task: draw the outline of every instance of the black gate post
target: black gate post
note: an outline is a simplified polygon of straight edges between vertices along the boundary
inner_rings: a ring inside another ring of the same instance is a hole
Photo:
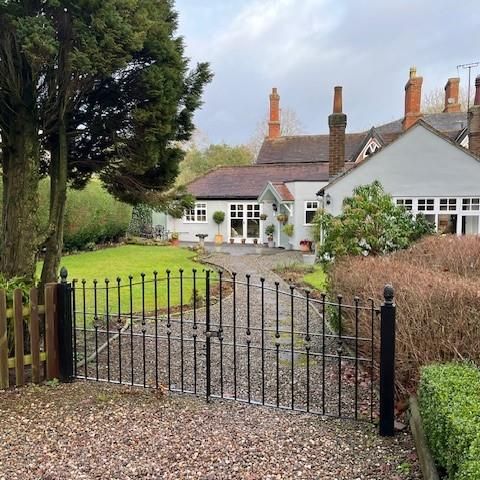
[[[380,436],[394,436],[394,431],[395,373],[395,330],[396,308],[394,301],[394,289],[392,285],[386,285],[384,288],[384,302],[381,307],[381,331],[380,360]]]
[[[205,298],[206,304],[206,333],[205,331],[206,337],[206,401],[209,402],[211,394],[211,342],[210,321],[210,271],[206,270],[205,286],[206,292]]]
[[[63,267],[60,273],[61,280],[57,287],[57,309],[58,332],[59,354],[59,359],[60,379],[64,382],[72,381],[74,374],[73,355],[72,318],[72,287],[67,281],[68,271]]]

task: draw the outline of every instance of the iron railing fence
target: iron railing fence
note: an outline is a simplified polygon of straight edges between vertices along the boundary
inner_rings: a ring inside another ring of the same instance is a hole
[[[66,286],[71,295],[73,376],[83,379],[154,388],[203,396],[209,401],[216,398],[328,416],[373,422],[380,418],[381,434],[393,434],[394,316],[393,294],[387,287],[384,305],[380,309],[373,300],[331,298],[291,287],[282,290],[280,283],[268,283],[264,278],[204,270],[180,271],[132,278],[88,282],[75,280]]]

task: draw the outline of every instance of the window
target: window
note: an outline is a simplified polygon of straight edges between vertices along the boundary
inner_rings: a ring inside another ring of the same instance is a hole
[[[462,210],[465,211],[480,211],[480,198],[464,198],[462,201]]]
[[[418,211],[434,211],[434,199],[418,199]]]
[[[207,223],[207,203],[196,203],[194,207],[185,211],[184,222],[187,223]]]
[[[305,224],[307,225],[311,225],[315,216],[316,213],[319,207],[319,202],[317,201],[309,201],[305,202]]]
[[[456,211],[457,202],[456,199],[452,198],[446,199],[448,198],[441,198],[440,201],[440,211]]]
[[[397,206],[400,206],[404,208],[405,210],[410,211],[413,209],[413,200],[411,199],[397,199],[396,202]]]

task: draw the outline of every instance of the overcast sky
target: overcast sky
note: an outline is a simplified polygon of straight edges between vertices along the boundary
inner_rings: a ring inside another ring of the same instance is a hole
[[[404,88],[410,66],[415,65],[419,75],[424,76],[423,93],[444,85],[448,77],[457,76],[457,65],[480,60],[480,11],[477,0],[337,0],[176,0],[180,21],[180,32],[185,38],[188,55],[193,62],[209,61],[216,76],[204,95],[205,104],[196,117],[197,126],[212,142],[241,143],[248,141],[260,120],[266,115],[271,87],[278,87],[281,98],[281,106],[295,110],[303,125],[305,133],[324,133],[328,131],[327,117],[332,107],[333,86],[344,86],[344,111],[348,116],[348,131],[360,131],[377,124],[399,118],[403,115]],[[459,70],[462,83],[467,84],[467,70]],[[472,77],[480,72],[477,68]]]

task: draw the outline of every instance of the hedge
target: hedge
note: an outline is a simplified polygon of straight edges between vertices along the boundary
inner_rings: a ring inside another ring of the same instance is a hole
[[[66,205],[64,240],[64,250],[82,249],[90,244],[95,244],[110,241],[114,241],[125,234],[129,226],[132,216],[132,208],[125,204],[114,199],[102,186],[99,181],[91,181],[84,190],[69,190]]]
[[[426,436],[433,455],[438,465],[446,471],[449,479],[456,480],[480,480],[480,370],[472,365],[451,363],[449,364],[435,364],[422,368],[419,390],[419,403]]]
[[[71,250],[82,249],[91,244],[117,240],[126,233],[132,217],[132,207],[116,200],[104,189],[99,181],[93,180],[82,190],[68,189],[65,217],[64,250]],[[44,236],[47,228],[49,208],[49,180],[45,179],[40,182],[39,193],[39,207],[40,239]],[[1,206],[1,185],[0,181],[0,208]]]

